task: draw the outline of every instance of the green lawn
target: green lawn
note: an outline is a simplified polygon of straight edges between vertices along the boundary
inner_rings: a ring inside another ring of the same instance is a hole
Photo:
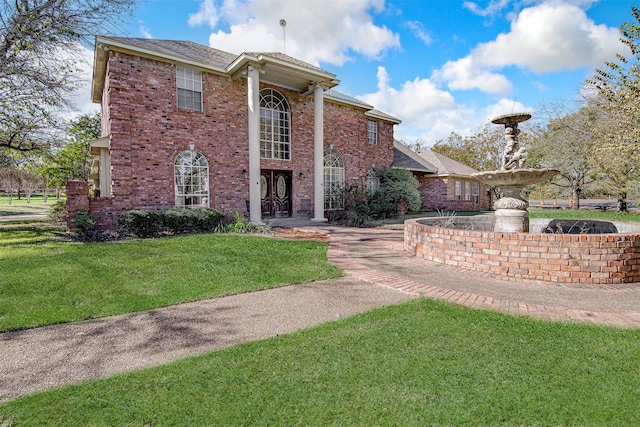
[[[430,425],[612,425],[640,425],[640,374],[640,331],[548,322],[471,309],[423,299],[419,299],[276,338],[253,342],[146,370],[24,397],[0,406],[0,413],[8,425],[29,426],[65,425],[94,426],[187,426],[250,425],[273,426],[310,425],[398,425],[407,426]]]
[[[612,211],[604,211],[592,209],[588,210],[572,210],[564,209],[560,210],[552,209],[539,209],[529,208],[529,214],[530,218],[570,219],[588,219],[608,221],[633,222],[640,222],[640,214],[634,213],[624,213]]]
[[[29,203],[24,195],[18,200],[15,194],[10,205],[8,202],[8,197],[5,195],[0,195],[0,216],[5,216],[27,214],[46,214],[50,213],[51,207],[57,200],[55,196],[49,196],[46,204],[41,196],[33,196]]]
[[[0,331],[25,328],[139,311],[222,295],[244,292],[339,276],[341,271],[326,260],[327,243],[311,241],[290,241],[254,235],[222,234],[185,235],[167,238],[87,244],[63,241],[55,235],[62,229],[48,226],[42,221],[40,228],[32,225],[9,225],[0,227]]]

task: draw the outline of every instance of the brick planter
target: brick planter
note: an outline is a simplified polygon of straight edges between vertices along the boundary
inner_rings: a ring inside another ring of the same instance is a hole
[[[500,233],[493,232],[442,228],[419,223],[420,219],[405,220],[404,237],[404,249],[417,256],[432,261],[498,275],[508,279],[529,279],[564,283],[603,284],[640,283],[640,233],[590,234],[580,234],[576,235],[560,234]]]

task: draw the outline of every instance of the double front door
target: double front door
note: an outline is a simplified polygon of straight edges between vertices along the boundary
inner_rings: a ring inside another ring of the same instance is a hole
[[[260,179],[261,201],[262,218],[278,218],[291,216],[291,181],[292,173],[288,171],[262,170]]]

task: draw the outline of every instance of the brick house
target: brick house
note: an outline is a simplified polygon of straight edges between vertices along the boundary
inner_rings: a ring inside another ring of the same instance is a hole
[[[419,185],[418,189],[425,209],[438,209],[448,211],[474,211],[492,209],[492,194],[486,185],[481,183],[470,176],[476,170],[443,155],[427,149],[419,152],[414,152],[407,146],[394,140],[394,156],[393,167],[410,170],[418,181]]]
[[[91,151],[94,155],[93,182],[96,196],[88,197],[88,182],[68,182],[67,189],[69,218],[82,209],[89,212],[101,229],[115,228],[118,216],[129,210],[205,206],[230,214],[240,212],[256,224],[273,217],[309,218],[320,221],[325,219],[327,210],[339,208],[341,202],[335,191],[345,184],[357,182],[364,186],[370,170],[391,165],[394,157],[393,127],[401,121],[377,110],[372,106],[333,90],[339,83],[334,74],[281,53],[244,53],[237,55],[187,41],[158,40],[98,36],[95,41],[92,100],[101,104],[102,138],[91,143]]]

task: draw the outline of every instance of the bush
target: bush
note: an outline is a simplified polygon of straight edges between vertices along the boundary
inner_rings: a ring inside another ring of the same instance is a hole
[[[380,180],[380,189],[374,194],[373,198],[376,203],[387,206],[393,205],[395,210],[399,201],[404,201],[409,211],[419,211],[422,206],[422,202],[418,190],[418,182],[411,171],[400,169],[385,168],[375,171]],[[383,211],[387,211],[386,207]]]
[[[223,214],[215,209],[205,208],[188,209],[184,208],[171,208],[160,210],[136,210],[130,211],[123,215],[118,220],[118,224],[126,231],[138,237],[144,238],[157,236],[164,233],[171,234],[176,234],[192,232],[207,232],[214,231],[223,218]]]
[[[76,234],[81,241],[89,241],[93,240],[96,232],[95,228],[96,224],[95,220],[91,216],[90,214],[85,211],[79,211],[72,219],[75,225],[76,229]]]

